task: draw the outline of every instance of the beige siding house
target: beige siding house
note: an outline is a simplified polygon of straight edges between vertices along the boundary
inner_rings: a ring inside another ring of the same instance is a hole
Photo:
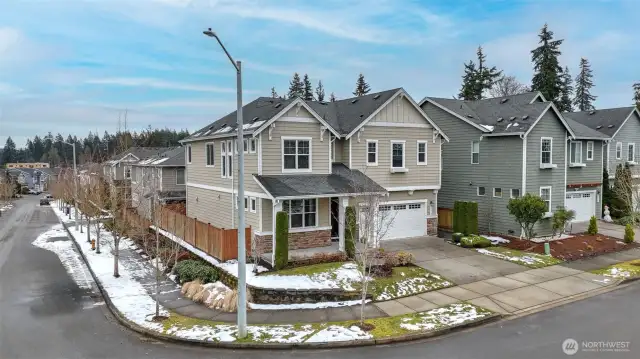
[[[389,239],[435,235],[437,230],[437,194],[440,187],[441,142],[449,140],[403,89],[395,89],[334,102],[305,101],[301,99],[258,98],[243,107],[245,140],[236,147],[236,116],[234,112],[209,125],[182,141],[185,146],[187,215],[220,228],[237,228],[237,212],[246,211],[246,224],[252,228],[252,235],[265,252],[273,252],[273,239],[276,212],[283,211],[289,213],[289,246],[293,250],[320,247],[333,247],[337,250],[344,250],[344,210],[350,203],[358,208],[364,193],[382,196],[379,211],[393,211],[394,223],[383,239]],[[236,200],[237,186],[237,151],[244,151],[245,165],[245,198]]]

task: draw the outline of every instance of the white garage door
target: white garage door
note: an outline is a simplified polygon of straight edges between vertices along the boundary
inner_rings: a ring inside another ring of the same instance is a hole
[[[413,237],[424,236],[426,233],[425,203],[415,202],[408,202],[404,204],[382,205],[379,208],[380,211],[389,211],[389,217],[385,218],[393,219],[388,230],[382,240]]]
[[[578,222],[587,221],[592,217],[590,216],[595,216],[596,210],[596,200],[594,192],[566,192],[566,208],[576,211],[576,217],[574,222]]]

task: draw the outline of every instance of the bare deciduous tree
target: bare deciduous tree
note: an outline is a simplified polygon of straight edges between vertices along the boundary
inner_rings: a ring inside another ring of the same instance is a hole
[[[612,190],[614,196],[618,201],[617,205],[623,208],[613,208],[624,213],[628,213],[628,222],[635,224],[636,226],[640,226],[640,184],[638,178],[640,178],[640,169],[633,167],[629,167],[628,170],[620,170],[616,171],[616,176]]]
[[[523,84],[518,81],[515,76],[507,76],[505,75],[498,79],[489,90],[490,97],[500,97],[514,95],[522,93],[529,92],[530,88]]]

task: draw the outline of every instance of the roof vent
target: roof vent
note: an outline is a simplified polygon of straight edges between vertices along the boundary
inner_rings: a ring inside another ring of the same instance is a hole
[[[473,116],[468,114],[466,116],[469,118],[473,118]]]
[[[510,116],[510,121],[512,121],[516,119],[515,115],[514,117],[513,115],[511,118]]]
[[[503,121],[503,118],[501,117],[500,116],[497,120],[497,122],[499,122]]]
[[[600,129],[604,126],[600,125],[599,125],[595,128],[598,129]]]
[[[356,98],[352,100],[351,103],[353,104],[357,102],[359,100]]]
[[[612,124],[607,126],[608,128],[612,128],[615,126]]]
[[[375,100],[379,98],[380,98],[380,94],[376,94],[373,98]]]
[[[529,117],[530,116],[526,115],[522,117],[523,120],[527,120]]]
[[[252,122],[257,122],[255,121],[259,120],[259,117],[254,117],[252,120]]]
[[[328,103],[324,101],[320,101],[320,104],[325,105],[329,104]]]
[[[360,119],[361,118],[365,116],[362,114],[359,115]]]
[[[281,107],[282,103],[277,103],[274,107],[274,108],[278,108]]]
[[[501,105],[502,104],[506,103],[509,99],[508,98],[504,98],[500,100]]]
[[[595,109],[594,111],[590,111],[589,114],[590,115],[594,115],[596,113]]]

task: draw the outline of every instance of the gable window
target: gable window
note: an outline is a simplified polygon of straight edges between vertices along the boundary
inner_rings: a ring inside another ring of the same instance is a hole
[[[541,164],[545,165],[549,165],[552,164],[552,138],[541,137],[541,151],[540,158]]]
[[[227,141],[227,150],[228,148],[227,155],[227,177],[229,178],[233,178],[233,160],[232,143],[236,143],[236,154],[237,152],[237,141]]]
[[[540,187],[540,197],[542,198],[546,205],[546,212],[550,212],[552,207],[551,206],[551,197],[552,189],[551,185],[546,187]]]
[[[215,166],[215,158],[214,143],[208,143],[205,145],[206,155],[206,166],[211,167]]]
[[[257,201],[255,197],[250,197],[250,212],[255,213],[257,212]]]
[[[367,140],[367,165],[371,166],[375,166],[378,165],[378,141],[376,140]]]
[[[256,153],[257,146],[256,143],[256,138],[250,138],[250,145],[249,152],[252,153]]]
[[[131,167],[127,166],[126,168],[125,166],[125,178],[127,179],[131,179]]]
[[[471,163],[474,164],[479,164],[479,146],[480,142],[478,141],[472,141],[471,146]]]
[[[621,142],[617,142],[616,145],[616,159],[618,159],[618,160],[622,158],[622,144]]]
[[[629,143],[628,146],[628,152],[627,161],[630,162],[635,162],[635,143]]]
[[[594,143],[593,141],[589,141],[588,143],[587,141],[587,151],[586,160],[590,161],[593,160],[594,156]]]
[[[187,163],[190,164],[191,164],[192,160],[192,150],[191,145],[187,145],[187,152],[186,150],[187,156]]]
[[[243,149],[244,153],[248,153],[249,147],[248,139],[244,138],[246,139],[243,139]]]
[[[515,199],[520,197],[520,189],[511,189],[510,198]]]
[[[500,198],[502,198],[502,189],[500,188],[493,188],[493,197]]]
[[[179,168],[177,169],[176,170],[176,185],[184,185],[185,183],[185,169],[183,168]]]
[[[477,187],[477,195],[480,196],[485,196],[486,192],[486,191],[485,187]]]
[[[309,172],[311,169],[311,138],[299,139],[295,139],[283,138],[282,143],[283,171],[292,171]]]
[[[391,141],[391,167],[394,169],[405,169],[405,150],[404,152],[405,142],[403,141]]]
[[[427,141],[417,141],[417,164],[420,165],[426,165],[427,163]]]
[[[298,228],[315,227],[317,222],[317,199],[305,199],[303,200],[287,200],[283,202],[283,211],[289,213],[289,224],[290,228]]]
[[[578,164],[582,163],[582,143],[580,142],[571,142],[570,145],[570,163],[573,164]]]

